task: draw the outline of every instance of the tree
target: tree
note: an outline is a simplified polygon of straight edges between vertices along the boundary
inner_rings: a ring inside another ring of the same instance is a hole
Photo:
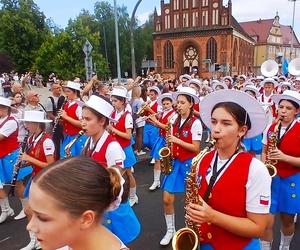
[[[45,17],[36,4],[31,0],[0,0],[2,7],[0,14],[0,52],[5,53],[11,57],[13,63],[18,71],[22,72],[30,70],[34,62],[38,50],[45,39],[49,35],[49,30],[45,22]]]
[[[76,77],[85,78],[84,55],[82,48],[87,38],[90,41],[93,47],[92,57],[97,66],[97,74],[104,77],[109,74],[109,70],[105,60],[99,51],[100,51],[100,36],[99,32],[92,32],[93,28],[95,31],[95,25],[93,16],[87,11],[83,11],[75,20],[70,20],[66,29],[58,34],[49,36],[40,49],[34,65],[34,69],[38,69],[43,75],[48,75],[52,72],[54,72],[62,79],[73,79]]]

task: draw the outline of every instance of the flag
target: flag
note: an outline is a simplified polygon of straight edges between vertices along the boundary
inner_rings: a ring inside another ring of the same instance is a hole
[[[283,75],[287,76],[288,74],[288,63],[289,65],[288,59],[285,58],[283,63],[282,66],[282,71]]]
[[[260,204],[263,205],[269,205],[269,196],[265,196],[261,195],[260,198]]]

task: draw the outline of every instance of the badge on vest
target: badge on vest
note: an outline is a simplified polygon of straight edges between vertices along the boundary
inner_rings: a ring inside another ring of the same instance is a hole
[[[188,137],[189,131],[183,131],[183,137],[186,138]]]

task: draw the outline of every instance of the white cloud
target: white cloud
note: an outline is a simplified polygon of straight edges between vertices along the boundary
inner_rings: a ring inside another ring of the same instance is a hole
[[[153,13],[154,10],[150,10],[152,11],[148,11],[143,13],[137,14],[137,18],[140,23],[140,24],[144,24],[148,19],[150,14]]]

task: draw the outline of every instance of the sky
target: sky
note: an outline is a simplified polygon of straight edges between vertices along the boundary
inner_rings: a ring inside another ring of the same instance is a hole
[[[253,20],[274,18],[278,10],[280,18],[280,23],[284,25],[292,25],[293,7],[293,3],[288,0],[232,0],[233,10],[233,15],[239,22]],[[90,10],[93,14],[94,4],[98,0],[33,0],[39,6],[41,11],[43,11],[47,18],[52,18],[55,24],[63,28],[67,26],[68,21],[70,18],[74,19],[82,9]],[[140,24],[143,24],[151,12],[153,12],[155,5],[160,14],[160,0],[143,0],[139,6],[137,14]],[[296,0],[295,19],[295,24],[294,29],[299,41],[300,39],[300,1]],[[117,0],[117,5],[126,5],[130,17],[137,0]],[[114,0],[106,0],[113,5]],[[228,4],[228,0],[223,0],[224,4]],[[165,0],[165,2],[169,2],[169,0]]]

